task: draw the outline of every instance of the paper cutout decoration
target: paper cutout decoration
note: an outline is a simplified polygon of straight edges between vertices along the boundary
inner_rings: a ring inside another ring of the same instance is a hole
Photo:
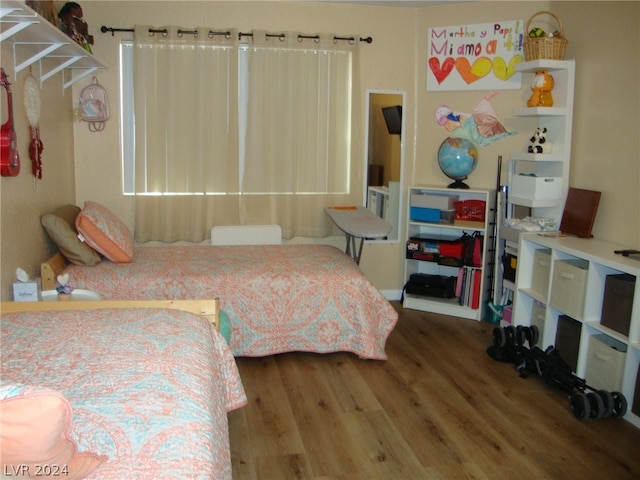
[[[460,112],[452,110],[448,105],[440,105],[435,112],[435,119],[437,123],[451,133],[455,132],[455,137],[464,138],[478,145],[486,146],[502,138],[516,134],[518,132],[512,132],[507,130],[498,119],[495,111],[490,102],[491,98],[498,94],[498,92],[492,92],[484,97],[475,104],[471,113]]]

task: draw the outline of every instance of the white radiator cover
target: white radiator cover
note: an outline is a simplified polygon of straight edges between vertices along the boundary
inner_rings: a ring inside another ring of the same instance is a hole
[[[281,244],[282,236],[281,227],[278,225],[243,225],[241,226],[214,226],[211,230],[211,244],[219,246],[226,245],[254,245]]]

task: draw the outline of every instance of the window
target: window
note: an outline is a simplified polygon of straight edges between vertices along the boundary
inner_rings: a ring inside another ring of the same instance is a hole
[[[190,100],[193,87],[184,85],[178,95],[170,96],[170,82],[152,75],[157,102],[165,104],[166,110],[147,104],[142,112],[134,99],[134,42],[121,42],[121,127],[124,194],[131,195],[303,195],[349,194],[351,189],[352,57],[350,51],[332,51],[321,48],[276,48],[243,44],[234,49],[221,46],[168,46],[160,48],[191,50],[182,68],[195,75],[194,69],[203,62],[201,49],[208,49],[207,71],[200,72],[209,88],[203,87],[202,94]],[[193,108],[194,115],[213,115],[211,131],[200,131],[198,118],[191,119],[191,125],[185,135],[193,138],[174,138],[175,123],[189,122],[189,106],[191,101],[206,102],[205,110]],[[136,126],[159,122],[163,123],[154,127],[162,140],[136,146]],[[237,144],[228,148],[220,147],[230,139],[229,134]],[[226,76],[225,69],[231,68],[237,62],[237,77],[231,71]],[[149,118],[176,114],[177,118]],[[203,138],[212,143],[196,146]],[[228,113],[237,105],[237,115]],[[238,82],[233,86],[226,85],[228,81]],[[138,154],[138,166],[134,160]]]

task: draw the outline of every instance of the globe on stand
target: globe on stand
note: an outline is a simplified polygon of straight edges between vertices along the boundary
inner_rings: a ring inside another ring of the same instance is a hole
[[[469,186],[463,182],[474,169],[477,165],[478,157],[478,151],[476,147],[473,143],[466,139],[454,137],[448,137],[441,144],[438,151],[438,163],[440,168],[445,175],[455,181],[447,186],[450,188],[469,189]]]

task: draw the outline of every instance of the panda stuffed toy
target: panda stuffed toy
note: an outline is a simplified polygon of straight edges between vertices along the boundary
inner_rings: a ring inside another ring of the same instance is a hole
[[[537,128],[533,135],[530,139],[530,144],[527,149],[528,153],[540,154],[544,153],[545,154],[551,153],[552,145],[546,138],[547,131],[547,127],[541,127]]]

